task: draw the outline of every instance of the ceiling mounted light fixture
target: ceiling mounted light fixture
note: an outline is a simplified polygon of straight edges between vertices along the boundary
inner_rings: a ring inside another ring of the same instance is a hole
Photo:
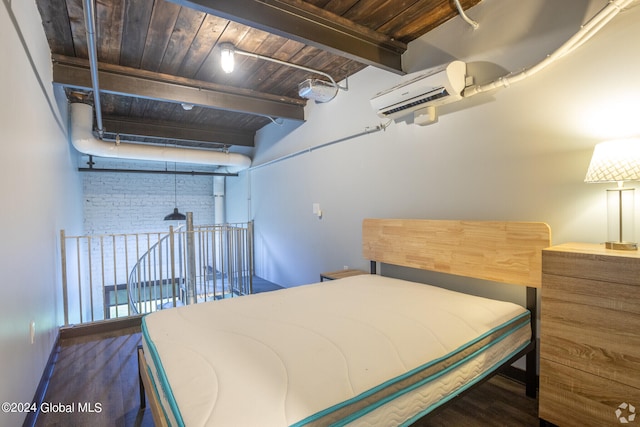
[[[233,72],[235,65],[235,61],[234,57],[235,49],[234,45],[230,43],[223,43],[220,45],[221,51],[221,67],[225,73],[229,74],[229,73]]]
[[[308,79],[299,84],[299,95],[304,98],[313,100],[319,103],[327,102],[333,99],[337,94],[339,89],[347,91],[349,86],[341,86],[328,74],[324,72],[296,64],[287,62],[257,54],[236,49],[233,44],[225,42],[220,44],[221,54],[221,67],[225,73],[232,73],[235,67],[235,54],[263,60],[298,69],[323,76],[330,80],[329,82],[317,79]]]

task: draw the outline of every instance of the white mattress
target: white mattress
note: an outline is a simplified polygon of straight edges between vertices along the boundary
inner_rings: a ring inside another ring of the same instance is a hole
[[[166,416],[171,425],[202,426],[272,426],[345,424],[381,426],[410,423],[451,398],[458,390],[468,387],[526,346],[530,339],[529,313],[519,305],[457,293],[435,287],[373,275],[364,275],[294,288],[160,311],[147,315],[143,320],[143,343],[146,359]]]

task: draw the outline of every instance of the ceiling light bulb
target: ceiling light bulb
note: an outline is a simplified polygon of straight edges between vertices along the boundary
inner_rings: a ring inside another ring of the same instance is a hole
[[[226,74],[233,72],[234,68],[234,51],[235,49],[233,45],[229,43],[222,43],[221,46],[221,66],[223,70]]]
[[[193,104],[185,103],[181,103],[182,108],[186,111],[190,111],[192,110],[194,106]]]

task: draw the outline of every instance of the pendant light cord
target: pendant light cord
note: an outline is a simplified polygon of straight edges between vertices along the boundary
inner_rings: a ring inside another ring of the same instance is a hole
[[[177,207],[177,173],[176,162],[174,162],[174,206]]]

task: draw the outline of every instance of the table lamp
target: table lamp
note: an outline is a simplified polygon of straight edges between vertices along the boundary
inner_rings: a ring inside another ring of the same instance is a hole
[[[605,245],[608,249],[627,250],[637,250],[634,227],[634,188],[624,186],[624,181],[635,181],[640,180],[640,139],[635,138],[602,142],[596,145],[585,179],[589,183],[615,182],[619,185],[613,189],[607,189],[607,197],[608,209],[607,213],[608,231],[608,240]]]

